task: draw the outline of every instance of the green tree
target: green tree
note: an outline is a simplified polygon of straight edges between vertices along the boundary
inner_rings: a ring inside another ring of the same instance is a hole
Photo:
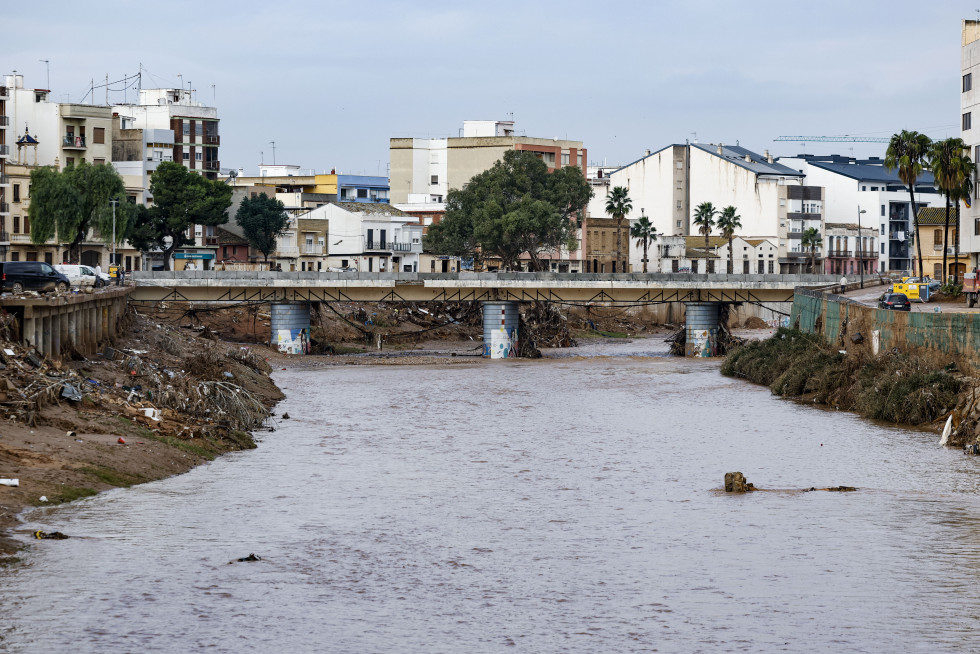
[[[253,198],[245,197],[240,204],[235,217],[236,222],[242,229],[245,237],[251,246],[262,252],[267,263],[269,255],[276,249],[277,240],[285,231],[289,222],[289,217],[285,210],[282,202],[274,198],[269,198],[264,192]]]
[[[545,163],[529,152],[513,150],[508,152],[489,169],[476,175],[461,189],[449,190],[444,218],[429,228],[424,240],[425,249],[433,253],[463,257],[469,256],[498,257],[505,269],[517,267],[523,254],[528,254],[534,271],[542,268],[541,255],[565,248],[574,250],[576,246],[574,216],[582,214],[592,194],[591,188],[578,168],[570,166],[561,168],[549,174]]]
[[[923,170],[927,160],[932,142],[928,136],[914,131],[905,130],[892,136],[887,149],[884,164],[887,169],[891,170],[898,169],[899,178],[907,187],[910,194],[911,208],[918,259],[918,275],[924,275],[921,242],[918,229],[917,208],[914,192],[916,180]]]
[[[951,205],[955,201],[958,207],[959,201],[970,194],[973,189],[972,178],[976,168],[967,153],[967,147],[962,139],[953,137],[934,142],[929,151],[930,167],[935,178],[936,187],[944,194],[946,200],[943,251],[943,274],[945,283],[949,276],[947,265],[950,216]],[[959,232],[957,238],[957,246],[959,241]]]
[[[722,210],[717,221],[717,226],[723,237],[728,239],[729,251],[728,274],[733,274],[733,237],[736,231],[742,227],[736,207],[732,206],[728,206]]]
[[[822,245],[822,238],[817,228],[811,227],[804,230],[801,237],[801,247],[810,251],[810,273],[812,274],[815,270],[816,249]]]
[[[718,212],[711,202],[702,202],[697,207],[694,214],[694,224],[698,226],[698,232],[705,236],[705,253],[707,253],[709,246],[709,238],[712,229],[715,225],[714,219]]]
[[[153,199],[153,206],[139,210],[127,237],[134,246],[143,251],[159,248],[164,252],[164,268],[170,271],[170,259],[174,250],[194,242],[188,235],[189,228],[194,225],[218,225],[227,222],[226,210],[231,205],[232,188],[223,182],[209,180],[175,162],[162,162],[152,174],[150,180],[150,193]]]
[[[637,245],[641,246],[643,250],[643,274],[648,272],[647,260],[648,258],[648,248],[650,243],[657,240],[658,234],[655,226],[650,222],[649,218],[643,215],[630,227],[630,236],[636,239]]]
[[[113,230],[113,212],[110,200],[118,200],[115,215],[117,245],[123,241],[130,218],[134,213],[134,206],[126,200],[126,191],[122,179],[110,164],[92,165],[82,161],[78,166],[70,165],[60,172],[50,167],[39,168],[31,172],[31,202],[28,212],[32,227],[30,236],[33,244],[42,245],[51,239],[68,246],[70,262],[77,263],[80,259],[80,245],[93,227],[102,241],[111,246]]]
[[[617,221],[617,260],[623,272],[627,271],[626,264],[622,254],[622,223],[632,209],[632,203],[628,193],[628,188],[617,186],[612,189],[607,199],[605,211]],[[614,272],[616,265],[614,262]]]

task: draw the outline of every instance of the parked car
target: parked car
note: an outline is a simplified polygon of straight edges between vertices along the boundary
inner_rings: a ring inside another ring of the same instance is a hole
[[[939,292],[942,284],[937,280],[933,280],[927,276],[922,278],[916,277],[910,277],[905,280],[905,283],[912,283],[925,284],[928,286],[930,295]]]
[[[911,311],[911,304],[907,296],[901,293],[884,293],[879,299],[878,304],[878,308],[890,310],[907,311]]]
[[[89,266],[72,264],[60,264],[54,266],[55,269],[65,275],[73,286],[93,286],[97,288],[107,285],[108,281],[108,275],[98,275],[96,270]]]
[[[6,262],[0,263],[0,290],[21,293],[27,290],[32,290],[45,292],[52,291],[64,292],[68,290],[70,283],[69,279],[63,274],[59,272],[51,265],[44,262],[32,261]]]

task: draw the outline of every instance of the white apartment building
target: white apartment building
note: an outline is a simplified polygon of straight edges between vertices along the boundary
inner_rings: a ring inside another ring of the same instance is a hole
[[[217,109],[203,104],[195,99],[196,91],[188,89],[157,88],[153,89],[140,89],[139,104],[114,105],[111,111],[119,115],[122,129],[169,130],[174,134],[170,153],[173,160],[211,179],[216,179],[220,166],[218,151],[220,144]],[[150,148],[147,157],[154,157],[154,150],[167,148]]]
[[[858,259],[865,260],[865,273],[912,271],[914,255],[913,231],[908,190],[898,177],[898,172],[885,169],[882,158],[856,159],[838,155],[799,155],[795,157],[780,157],[779,162],[805,173],[807,184],[824,187],[826,191],[824,210],[825,222],[854,226],[851,238],[858,239],[858,224],[861,228],[860,241],[841,249],[834,246],[835,258],[851,259],[858,253],[866,253]],[[916,182],[916,202],[919,208],[943,203],[942,197],[935,188],[932,174],[924,170]],[[865,230],[869,227],[875,228],[873,236]],[[846,268],[850,268],[850,261],[845,261]]]
[[[422,225],[417,218],[404,213],[388,204],[376,203],[330,202],[303,215],[305,220],[326,220],[329,225],[326,256],[326,263],[329,268],[354,268],[363,272],[419,272],[422,249]]]
[[[613,172],[609,185],[627,187],[632,201],[634,214],[647,215],[660,234],[685,236],[698,233],[692,219],[696,207],[703,202],[711,202],[718,211],[727,206],[736,206],[742,227],[737,234],[745,238],[772,239],[779,244],[773,272],[781,274],[806,272],[809,254],[801,245],[801,234],[811,226],[823,234],[822,200],[824,191],[818,186],[806,185],[803,172],[776,162],[768,152],[761,155],[736,145],[687,143],[667,146]],[[631,242],[631,261],[636,261],[635,242]]]
[[[980,163],[980,94],[973,84],[980,85],[980,20],[964,20],[962,26],[961,59],[961,127],[960,136],[967,145],[974,165]],[[971,207],[960,206],[963,222],[960,231],[960,252],[969,259],[967,270],[971,270],[980,264],[980,202],[973,202]],[[980,176],[974,175],[974,185],[980,188]],[[972,127],[975,119],[978,123],[976,127]],[[975,190],[974,198],[978,195]]]

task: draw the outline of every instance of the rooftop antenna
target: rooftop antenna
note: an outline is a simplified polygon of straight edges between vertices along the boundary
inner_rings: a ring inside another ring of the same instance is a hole
[[[273,157],[273,165],[276,165],[276,159],[275,154],[276,148],[275,143],[274,141],[270,141],[271,147],[272,145]]]
[[[696,131],[692,132],[691,131],[691,135],[693,136],[693,142],[696,143],[698,142],[698,139]]]
[[[212,92],[212,104],[215,105],[216,103],[216,92],[215,90],[216,86],[215,84],[211,84]]]
[[[48,59],[38,60],[46,64],[47,74],[46,82],[47,86],[46,85],[47,90],[50,90],[50,63]],[[980,10],[978,10],[978,15],[980,15]]]

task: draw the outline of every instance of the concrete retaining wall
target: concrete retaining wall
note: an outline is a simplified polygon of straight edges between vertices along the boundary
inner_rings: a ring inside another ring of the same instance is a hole
[[[795,296],[790,324],[804,331],[821,335],[830,344],[852,351],[858,350],[873,353],[873,344],[877,336],[879,353],[898,348],[902,352],[936,353],[965,365],[980,367],[980,314],[970,313],[901,312],[874,308],[856,303],[840,296],[808,291],[798,291]],[[860,331],[864,341],[856,345],[850,337]]]
[[[88,356],[96,353],[102,344],[111,341],[125,315],[127,300],[132,288],[123,287],[103,289],[92,294],[51,295],[38,297],[6,297],[0,300],[0,309],[15,316],[21,342],[36,348],[47,357],[60,358],[63,349],[71,346],[84,355]]]

